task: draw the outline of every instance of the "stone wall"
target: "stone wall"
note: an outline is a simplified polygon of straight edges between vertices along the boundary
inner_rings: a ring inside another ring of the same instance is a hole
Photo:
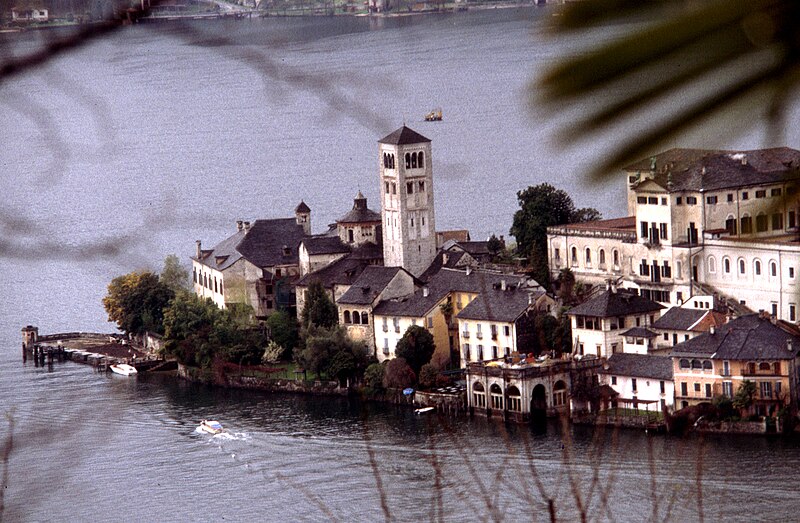
[[[256,390],[268,392],[284,392],[314,394],[346,396],[348,392],[347,387],[340,387],[337,381],[304,381],[258,377],[241,373],[227,372],[217,376],[212,370],[201,369],[178,364],[178,376],[189,381],[211,384],[233,388]]]
[[[414,395],[414,404],[421,407],[435,407],[437,412],[451,414],[458,414],[466,412],[466,391],[456,394],[451,394],[416,391]]]
[[[766,420],[758,421],[707,421],[703,420],[696,424],[695,431],[703,433],[718,433],[741,434],[765,434],[767,430]]]

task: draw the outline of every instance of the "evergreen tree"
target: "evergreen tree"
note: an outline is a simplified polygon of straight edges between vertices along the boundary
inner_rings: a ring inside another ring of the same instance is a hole
[[[321,283],[317,281],[312,281],[307,291],[306,300],[301,315],[302,326],[307,328],[313,325],[325,328],[330,328],[338,323],[338,311],[336,306],[330,298]]]

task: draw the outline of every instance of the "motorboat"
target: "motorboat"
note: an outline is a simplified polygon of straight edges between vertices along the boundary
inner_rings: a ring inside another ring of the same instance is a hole
[[[415,414],[423,414],[434,410],[434,407],[425,407],[423,408],[419,408],[415,410]]]
[[[128,364],[116,364],[109,367],[112,372],[118,374],[128,376],[134,375],[138,373],[137,369],[133,366]]]
[[[223,432],[224,430],[223,426],[218,421],[212,420],[202,420],[200,424],[200,429],[204,432],[211,434],[218,434]]]

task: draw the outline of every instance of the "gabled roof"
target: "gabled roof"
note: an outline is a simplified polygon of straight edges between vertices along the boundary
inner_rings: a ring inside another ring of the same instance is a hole
[[[593,298],[567,311],[567,314],[577,316],[610,317],[625,316],[635,314],[639,314],[656,311],[664,308],[664,306],[658,303],[622,289],[616,292],[608,290]]]
[[[677,307],[673,307],[668,310],[658,319],[652,325],[653,328],[667,330],[675,330],[688,331],[710,311],[707,310],[693,309]]]
[[[245,235],[245,231],[242,230],[223,240],[210,250],[203,250],[203,255],[200,259],[193,257],[196,260],[208,267],[221,271],[226,269],[243,257],[236,249],[236,247]]]
[[[461,248],[472,256],[487,255],[489,254],[488,241],[462,241],[456,243],[453,247]]]
[[[469,303],[462,311],[458,313],[457,318],[467,320],[482,320],[512,323],[525,313],[535,300],[544,294],[543,290],[529,292],[524,288],[518,288],[514,286],[504,290],[492,290],[481,294]]]
[[[453,268],[468,265],[475,260],[466,252],[461,250],[443,252],[445,251],[439,250],[431,263],[428,267],[418,278],[425,283],[429,280],[444,267]]]
[[[306,237],[302,225],[296,223],[295,218],[256,220],[236,248],[248,261],[261,268],[282,265],[298,265],[298,251],[299,243]]]
[[[314,281],[319,281],[325,288],[329,289],[336,285],[351,285],[360,276],[363,271],[369,264],[368,260],[354,258],[350,256],[343,257],[317,271],[304,275],[296,284],[296,286],[308,286]]]
[[[626,353],[615,353],[608,358],[606,365],[598,371],[603,374],[636,377],[669,381],[673,380],[673,364],[671,358],[663,356],[657,356],[644,354]]]
[[[755,313],[740,317],[716,328],[714,334],[708,332],[676,345],[670,355],[674,357],[697,355],[726,360],[775,360],[794,359],[800,347],[800,330],[795,326],[780,320],[773,321],[769,316]]]
[[[351,248],[342,242],[338,236],[315,236],[304,238],[301,243],[304,245],[309,255],[336,254],[350,252]]]
[[[400,271],[405,271],[400,267],[387,267],[370,265],[365,268],[359,277],[355,280],[351,286],[336,302],[342,304],[369,305],[377,298]]]
[[[301,201],[297,206],[295,209],[296,214],[297,213],[309,213],[312,211],[311,210],[308,206],[302,199]]]
[[[650,330],[644,327],[634,327],[622,333],[622,336],[630,337],[647,338],[653,338],[657,336],[657,334]]]
[[[421,135],[415,131],[404,125],[403,126],[380,140],[379,143],[383,143],[395,145],[401,145],[431,142],[431,140]]]
[[[742,151],[684,149],[671,149],[653,157],[639,161],[626,167],[625,171],[651,172],[655,166],[654,182],[671,192],[690,191],[706,191],[783,182],[792,179],[800,179],[800,151],[785,147]]]

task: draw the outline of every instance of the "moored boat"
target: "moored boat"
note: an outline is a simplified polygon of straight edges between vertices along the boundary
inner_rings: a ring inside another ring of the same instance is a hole
[[[112,372],[122,375],[128,376],[133,375],[138,373],[137,369],[133,366],[128,364],[116,364],[109,367]]]

